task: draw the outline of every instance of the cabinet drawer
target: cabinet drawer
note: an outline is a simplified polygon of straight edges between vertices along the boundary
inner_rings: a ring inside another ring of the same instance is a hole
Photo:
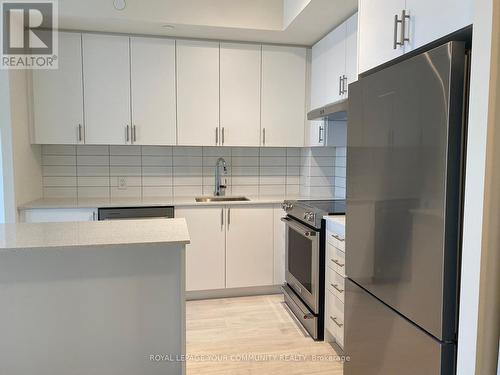
[[[328,266],[341,275],[345,277],[345,253],[336,247],[330,244],[327,244],[327,262]]]
[[[344,304],[329,291],[327,294],[326,325],[327,329],[332,335],[340,346],[343,348],[344,342]]]
[[[344,235],[341,235],[337,233],[329,231],[326,232],[327,238],[327,242],[332,245],[340,249],[345,252],[345,239]]]
[[[335,271],[328,267],[327,274],[327,287],[337,298],[343,302],[345,302],[344,298],[345,292],[345,280],[343,276],[339,274]]]

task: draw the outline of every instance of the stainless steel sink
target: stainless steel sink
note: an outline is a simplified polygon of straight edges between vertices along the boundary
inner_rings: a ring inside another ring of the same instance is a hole
[[[228,202],[247,201],[251,200],[246,197],[240,196],[212,196],[208,197],[199,197],[195,198],[196,202],[201,202],[205,203],[212,202]]]

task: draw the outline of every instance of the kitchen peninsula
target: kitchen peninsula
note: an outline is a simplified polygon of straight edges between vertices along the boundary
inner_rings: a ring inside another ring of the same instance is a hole
[[[0,332],[0,374],[33,374],[46,375],[79,374],[180,374],[185,372],[185,364],[176,360],[185,354],[185,247],[190,241],[185,219],[142,220],[51,223],[28,223],[0,225]],[[151,359],[159,355],[169,355],[169,361],[159,362]]]

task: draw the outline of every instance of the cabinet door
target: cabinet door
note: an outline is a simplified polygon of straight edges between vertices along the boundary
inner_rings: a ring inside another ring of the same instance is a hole
[[[404,47],[398,46],[394,50],[394,39],[395,15],[401,18],[401,13],[405,8],[406,0],[359,0],[359,10],[358,14],[359,18],[359,74],[373,68],[397,57],[404,53]],[[400,41],[399,30],[397,36]]]
[[[348,85],[358,80],[358,15],[357,13],[352,16],[346,21],[346,64],[345,63],[346,71],[346,78],[345,89],[348,90]],[[344,95],[346,98],[348,95],[348,91]]]
[[[86,143],[95,144],[121,144],[130,143],[130,134],[126,135],[126,127],[130,125],[130,80],[129,57],[129,38],[124,36],[84,34],[83,40],[84,99],[86,138]]]
[[[413,50],[469,25],[473,24],[474,6],[474,0],[462,0],[458,1],[452,0],[427,1],[417,0],[406,0],[406,8],[410,16],[408,36],[410,40],[405,47],[405,52]]]
[[[326,82],[326,96],[323,105],[337,101],[343,98],[345,96],[342,92],[342,84],[341,80],[346,72],[346,24],[344,23],[328,34],[325,38],[327,45],[326,58],[327,60],[326,73],[324,78]]]
[[[227,208],[226,243],[226,287],[230,288],[273,285],[273,225],[274,215],[272,206],[232,206]]]
[[[310,103],[311,109],[319,108],[326,104],[327,88],[326,73],[328,64],[327,57],[328,46],[326,38],[323,38],[312,47],[311,70],[311,99]]]
[[[308,135],[309,137],[308,141],[307,146],[312,147],[321,146],[325,146],[326,128],[326,124],[325,120],[321,119],[322,120],[317,120],[309,121],[307,125],[309,129]]]
[[[261,45],[222,43],[220,49],[220,107],[222,144],[226,146],[259,146],[260,138],[260,103],[261,59]]]
[[[97,220],[97,209],[90,208],[86,209],[81,209],[33,209],[21,211],[21,221],[28,223],[59,222],[93,221]]]
[[[191,243],[186,246],[186,290],[190,291],[201,290],[221,289],[225,287],[225,240],[224,207],[186,207],[184,208],[176,208],[175,213],[175,218],[185,218],[189,231]]]
[[[131,64],[131,89],[132,123],[134,128],[133,144],[159,145],[176,145],[176,109],[175,78],[175,41],[167,39],[131,37],[130,42]]]
[[[285,225],[280,219],[286,216],[286,214],[281,207],[281,205],[276,205],[274,208],[274,270],[273,283],[276,285],[282,285],[285,281],[285,256],[286,230]]]
[[[306,72],[306,52],[304,48],[281,46],[268,46],[262,46],[262,103],[261,124],[262,128],[261,141],[262,146],[276,146],[303,147],[304,143]]]
[[[81,34],[59,32],[59,55],[58,70],[33,70],[33,82],[34,142],[41,144],[74,144],[83,142],[83,95],[82,72]]]
[[[219,124],[219,42],[212,42],[180,40],[177,44],[177,105],[178,145],[189,145],[208,146],[217,144]]]

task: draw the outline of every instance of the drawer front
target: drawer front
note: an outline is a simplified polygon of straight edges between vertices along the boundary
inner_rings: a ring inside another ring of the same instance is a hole
[[[327,274],[327,287],[340,301],[345,302],[344,298],[345,292],[345,281],[344,277],[332,269],[328,267]]]
[[[345,253],[345,226],[340,224],[328,221],[327,224],[327,228],[326,232],[327,242],[336,247],[344,251]]]
[[[344,342],[344,304],[329,291],[327,294],[327,310],[326,317],[327,321],[326,323],[327,329],[330,333],[335,339],[338,345],[343,348]]]
[[[345,251],[345,238],[333,232],[327,232],[329,231],[326,232],[327,238],[327,242],[332,245],[344,251]]]
[[[341,275],[345,277],[345,253],[339,249],[335,247],[330,244],[327,244],[327,258],[328,256],[327,262],[328,266]]]

